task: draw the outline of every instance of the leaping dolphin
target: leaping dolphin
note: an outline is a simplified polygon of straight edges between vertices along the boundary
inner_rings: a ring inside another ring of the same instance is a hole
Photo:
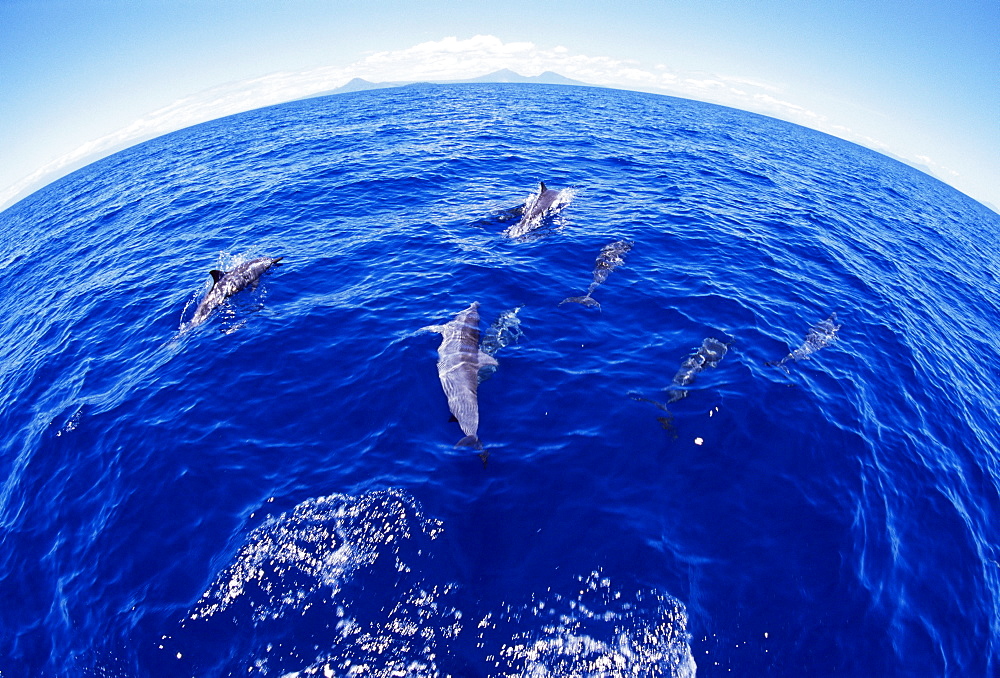
[[[544,182],[540,182],[538,193],[532,195],[523,207],[520,221],[504,230],[504,235],[511,238],[518,238],[540,227],[547,216],[563,207],[568,203],[571,193],[547,188]]]
[[[788,371],[784,366],[787,361],[794,360],[808,359],[811,355],[833,342],[837,340],[837,332],[843,326],[835,323],[837,315],[834,311],[828,318],[811,327],[802,344],[779,361],[766,361],[765,365],[776,366]]]
[[[589,307],[597,306],[600,310],[600,304],[591,296],[594,290],[605,281],[610,273],[624,262],[624,255],[630,251],[633,245],[632,241],[622,240],[605,245],[601,250],[597,258],[593,272],[593,279],[585,296],[570,297],[563,300],[560,305],[569,302],[579,303]]]
[[[194,327],[207,319],[209,315],[229,297],[249,286],[256,285],[262,275],[273,265],[278,265],[282,258],[261,257],[241,264],[226,272],[214,269],[209,272],[213,279],[213,286],[199,304],[186,328]]]
[[[420,329],[443,334],[438,350],[439,359],[437,363],[438,375],[448,402],[449,408],[465,435],[455,446],[470,446],[483,451],[482,443],[478,437],[479,415],[477,393],[479,371],[481,367],[498,364],[496,359],[480,350],[479,343],[479,323],[478,302],[473,302],[469,307],[456,315],[455,319],[444,324],[428,326]],[[485,465],[488,453],[482,451],[480,456]]]
[[[695,353],[684,360],[671,383],[676,386],[687,386],[694,382],[697,374],[707,367],[715,368],[727,352],[729,345],[714,338],[709,337],[704,339],[701,345]],[[688,396],[688,391],[677,388],[670,388],[668,392],[668,404],[676,402]]]

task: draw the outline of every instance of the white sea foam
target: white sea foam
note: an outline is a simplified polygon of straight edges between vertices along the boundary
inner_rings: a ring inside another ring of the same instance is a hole
[[[494,621],[490,614],[476,625],[481,637],[493,630],[499,630],[502,637],[504,627],[528,625],[529,629],[515,632],[496,654],[487,658],[496,675],[508,678],[543,678],[567,676],[600,676],[605,678],[646,677],[694,677],[697,668],[689,645],[686,610],[679,601],[663,593],[639,590],[630,594],[618,588],[598,569],[578,578],[574,590],[566,594],[549,591],[535,597],[531,605],[511,610]]]
[[[192,620],[211,616],[226,609],[251,589],[264,594],[265,602],[257,607],[255,615],[258,619],[277,618],[307,605],[311,596],[324,588],[332,595],[339,592],[345,580],[360,568],[373,563],[382,555],[397,555],[402,541],[410,539],[417,530],[434,539],[440,530],[440,523],[424,519],[411,497],[398,490],[387,490],[363,495],[359,498],[336,495],[307,500],[289,512],[268,520],[252,532],[232,564],[222,572],[201,598],[190,616]]]
[[[473,662],[489,668],[490,674],[507,678],[565,676],[665,676],[687,678],[695,674],[684,605],[667,594],[650,590],[624,591],[598,569],[531,596],[529,603],[469,615],[459,607],[456,583],[436,583],[425,573],[430,543],[442,532],[441,522],[425,518],[415,500],[400,490],[383,490],[356,497],[334,495],[309,500],[259,526],[194,607],[182,626],[197,631],[202,623],[237,606],[249,608],[262,638],[247,670],[260,675],[389,677],[394,676],[457,676],[453,654],[462,645],[460,636],[472,634],[483,656]],[[281,627],[313,611],[326,607],[323,642],[304,649],[271,637],[270,625]],[[375,606],[368,599],[374,589],[390,590]],[[228,613],[234,621],[247,613],[236,609]],[[378,560],[392,567],[373,570]]]

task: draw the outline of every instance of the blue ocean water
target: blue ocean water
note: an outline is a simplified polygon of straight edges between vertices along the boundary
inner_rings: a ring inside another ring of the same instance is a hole
[[[601,89],[515,85],[410,86],[300,101],[209,122],[141,144],[78,171],[0,213],[0,676],[995,676],[1000,666],[1000,354],[1000,217],[938,181],[866,149],[774,119],[681,99]],[[479,385],[480,437],[490,455],[486,465],[459,440],[436,370],[440,337],[419,328],[447,322],[476,301],[498,367]],[[261,256],[286,258],[199,326],[180,331],[211,283],[208,273]],[[523,237],[508,238],[512,208],[529,200],[541,180],[568,202]],[[558,302],[587,292],[601,247],[623,239],[634,245],[593,294],[600,308]],[[833,312],[840,330],[809,358],[772,367]],[[708,337],[726,344],[725,356],[683,385],[676,375]],[[513,324],[499,337],[488,329],[499,317]]]

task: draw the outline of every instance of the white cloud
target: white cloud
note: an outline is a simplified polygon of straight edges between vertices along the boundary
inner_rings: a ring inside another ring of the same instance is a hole
[[[372,53],[345,67],[328,66],[304,71],[275,73],[245,81],[225,84],[182,99],[154,111],[122,129],[86,143],[56,159],[0,193],[0,208],[35,188],[89,162],[136,143],[201,122],[334,89],[357,76],[372,81],[456,80],[476,77],[505,67],[530,77],[548,70],[596,85],[625,88],[688,97],[757,112],[816,128],[871,146],[879,142],[858,136],[841,126],[834,126],[823,116],[781,97],[781,87],[755,79],[700,73],[678,73],[662,63],[647,67],[633,60],[577,54],[563,46],[541,48],[530,42],[504,42],[496,36],[479,35],[464,40],[452,37],[421,43],[405,49]]]
[[[958,177],[961,175],[954,170],[939,163],[929,156],[923,155],[917,155],[915,159],[937,174],[946,175],[952,177]]]

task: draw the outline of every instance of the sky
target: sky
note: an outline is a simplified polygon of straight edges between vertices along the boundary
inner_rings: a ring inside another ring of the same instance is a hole
[[[0,209],[76,169],[136,143],[207,120],[328,91],[357,76],[372,81],[464,79],[507,68],[529,76],[548,70],[593,84],[679,96],[753,111],[817,129],[909,162],[1000,213],[1000,0],[665,0],[567,1],[477,0],[0,0]]]

